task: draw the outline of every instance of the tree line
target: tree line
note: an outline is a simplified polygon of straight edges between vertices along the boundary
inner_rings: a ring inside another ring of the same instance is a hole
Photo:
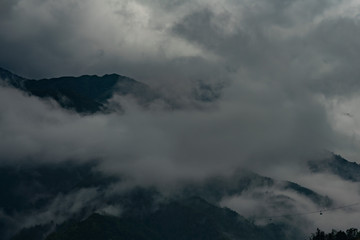
[[[332,230],[332,232],[328,233],[326,233],[318,228],[315,233],[311,234],[311,238],[310,236],[309,240],[360,240],[360,232],[355,228],[351,228],[345,231],[341,231]]]

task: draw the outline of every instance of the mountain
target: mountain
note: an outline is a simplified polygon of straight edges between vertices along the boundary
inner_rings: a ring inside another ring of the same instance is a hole
[[[8,165],[0,166],[0,181],[2,192],[0,199],[0,239],[26,240],[33,239],[62,239],[82,239],[81,236],[92,236],[97,239],[159,239],[286,239],[285,234],[298,232],[299,230],[287,223],[281,221],[269,222],[265,225],[260,226],[229,209],[221,207],[221,200],[232,196],[239,197],[246,196],[250,193],[255,193],[254,200],[263,201],[275,206],[278,211],[292,212],[297,199],[291,198],[292,194],[284,195],[288,193],[294,193],[321,207],[332,205],[330,199],[295,183],[276,180],[247,171],[237,171],[228,177],[222,176],[209,177],[200,182],[194,182],[185,184],[171,194],[164,195],[156,187],[127,187],[120,191],[116,191],[116,186],[127,185],[126,180],[121,177],[109,176],[97,171],[97,162],[87,163],[65,162],[61,163],[48,163]],[[261,213],[266,216],[268,212]]]
[[[8,85],[12,86],[16,88],[22,89],[23,88],[23,84],[26,80],[26,79],[15,74],[14,74],[7,70],[0,67],[0,81],[3,81],[3,85]]]
[[[93,113],[101,111],[105,112],[108,111],[108,102],[113,96],[115,94],[122,96],[133,96],[141,106],[145,106],[155,100],[160,98],[160,94],[157,93],[144,83],[139,82],[127,77],[115,74],[108,74],[100,77],[93,75],[85,75],[78,77],[64,77],[47,79],[33,80],[27,79],[16,75],[7,70],[0,68],[0,79],[2,79],[4,85],[11,86],[27,93],[30,95],[42,98],[49,98],[55,100],[61,107],[85,114]]]
[[[0,68],[0,85],[13,87],[22,91],[31,96],[35,96],[44,99],[50,99],[54,100],[63,108],[87,115],[100,112],[107,113],[115,110],[123,110],[121,104],[112,104],[109,102],[113,96],[128,96],[134,99],[138,105],[146,109],[150,105],[156,101],[160,101],[165,108],[170,110],[181,109],[185,107],[196,108],[201,108],[218,100],[221,96],[221,92],[225,84],[206,84],[201,81],[195,82],[193,88],[190,93],[186,93],[186,100],[183,104],[181,97],[173,96],[167,96],[145,84],[125,76],[114,74],[107,74],[102,76],[90,75],[85,75],[78,77],[67,76],[63,77],[37,80],[27,79],[17,75],[5,69]]]
[[[17,212],[21,212],[35,209],[39,209],[49,204],[51,200],[59,194],[67,194],[77,189],[84,188],[98,187],[105,186],[119,179],[118,178],[105,176],[93,169],[95,163],[78,164],[71,162],[62,162],[64,163],[50,164],[26,165],[13,166],[5,165],[0,167],[0,187],[5,194],[1,194],[0,205],[3,213],[11,215]]]
[[[268,196],[275,191],[293,192],[312,202],[320,207],[330,207],[332,204],[332,200],[328,197],[317,193],[310,189],[290,181],[280,181],[248,171],[240,170],[233,173],[233,174],[227,177],[222,177],[218,176],[207,178],[203,182],[196,184],[189,184],[184,186],[181,192],[182,196],[200,196],[210,202],[217,204],[225,197],[239,196],[246,193],[257,191],[262,192],[265,198],[267,193]],[[294,201],[291,199],[283,199],[283,201]],[[258,198],[261,198],[259,194]]]
[[[345,159],[339,155],[333,154],[329,158],[315,161],[309,161],[308,164],[310,170],[315,173],[324,172],[334,174],[345,180],[351,181],[354,182],[360,182],[360,165],[355,162],[350,162]]]
[[[124,176],[109,176],[99,170],[98,162],[81,163],[74,161],[54,163],[37,162],[32,159],[25,159],[14,164],[0,164],[0,239],[27,240],[37,239],[56,240],[107,239],[142,240],[163,239],[186,240],[199,239],[219,240],[232,239],[275,239],[279,240],[292,239],[304,239],[297,224],[306,220],[301,217],[301,209],[321,209],[335,207],[334,200],[311,189],[294,182],[274,179],[241,169],[225,176],[212,176],[196,181],[183,182],[169,192],[164,193],[154,186],[145,187],[133,186]],[[0,85],[13,87],[29,95],[43,99],[52,99],[62,107],[82,114],[105,113],[111,111],[110,100],[116,95],[133,97],[141,107],[146,107],[154,101],[160,100],[174,107],[179,106],[145,84],[124,76],[112,74],[102,76],[88,75],[77,77],[65,77],[36,80],[27,79],[0,68]],[[338,155],[334,155],[327,159],[307,162],[311,172],[324,172],[338,176],[348,181],[360,182],[360,165],[350,162]],[[221,96],[222,85],[214,86],[199,82],[193,93],[194,101],[205,102],[212,102]],[[225,207],[228,199],[233,199],[251,203],[253,213],[237,212]],[[268,217],[275,213],[280,218],[275,220]]]
[[[126,214],[119,216],[102,215],[96,213],[91,215],[87,218],[79,221],[71,220],[57,227],[57,230],[49,235],[45,240],[83,240],[118,239],[153,240],[167,239],[180,240],[186,239],[189,240],[195,239],[199,240],[203,239],[210,240],[245,239],[260,240],[285,239],[290,229],[289,226],[272,224],[260,227],[253,224],[232,210],[215,206],[198,197],[179,200],[170,200],[157,206],[156,210],[149,212],[142,216]],[[26,236],[30,230],[24,231],[12,240],[25,239],[20,236]],[[299,239],[296,235],[296,231],[292,231],[293,233],[292,239]]]
[[[115,96],[128,96],[135,100],[136,103],[143,108],[147,108],[156,101],[160,101],[165,109],[172,110],[187,108],[192,108],[201,109],[217,101],[221,96],[222,91],[225,85],[224,83],[208,84],[201,81],[195,81],[189,92],[184,92],[181,96],[165,94],[158,90],[153,89],[147,85],[131,78],[116,74],[107,74],[102,76],[90,75],[85,75],[78,77],[70,77],[72,76],[36,80],[24,78],[0,67],[0,86],[9,86],[20,90],[31,96],[35,96],[44,99],[50,99],[54,100],[63,108],[77,112],[81,114],[106,113],[116,110],[123,110],[121,103],[114,103],[109,101]]]
[[[41,223],[49,223],[60,214],[79,203],[73,203],[73,199],[78,198],[79,201],[83,194],[86,197],[93,196],[90,194],[98,193],[94,197],[93,202],[95,201],[95,197],[100,196],[103,190],[112,183],[119,181],[120,178],[104,175],[94,169],[94,163],[79,164],[72,162],[65,162],[61,163],[50,163],[33,164],[4,165],[0,166],[0,189],[2,190],[0,194],[0,239],[7,239],[22,228],[24,223],[26,225],[34,218],[38,217]],[[82,208],[74,209],[73,214],[81,214]],[[50,219],[46,216],[50,215]]]

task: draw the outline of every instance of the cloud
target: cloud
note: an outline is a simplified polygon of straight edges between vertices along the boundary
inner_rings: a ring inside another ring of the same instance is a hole
[[[310,235],[317,228],[323,229],[330,232],[333,229],[342,230],[357,226],[356,220],[359,214],[359,202],[357,202],[360,187],[359,183],[345,181],[334,175],[326,174],[312,174],[308,172],[304,172],[293,177],[303,186],[309,187],[317,193],[327,196],[334,201],[333,205],[328,207],[320,206],[316,204],[304,195],[296,193],[298,192],[281,189],[276,186],[252,189],[245,191],[241,195],[225,196],[221,202],[221,206],[228,207],[249,218],[254,220],[257,224],[267,224],[271,222],[288,222],[293,226],[297,226],[301,228],[305,234]],[[341,218],[341,222],[337,221]]]
[[[189,175],[193,177],[203,176],[213,172],[222,171],[226,172],[235,167],[248,167],[260,169],[267,165],[291,161],[302,161],[319,149],[326,148],[328,143],[326,139],[331,136],[331,129],[326,124],[326,114],[311,101],[307,104],[281,100],[283,105],[277,105],[278,101],[264,92],[262,101],[274,101],[274,105],[263,106],[258,100],[249,98],[243,105],[225,101],[217,107],[202,111],[186,110],[172,112],[162,111],[144,111],[133,105],[125,105],[126,114],[120,115],[116,113],[104,115],[82,116],[68,112],[32,97],[25,96],[13,89],[1,88],[1,101],[0,108],[2,113],[0,131],[4,138],[0,145],[0,152],[4,159],[11,161],[21,160],[30,158],[46,161],[59,161],[72,159],[83,160],[102,159],[104,168],[111,171],[130,172],[140,178],[156,178],[160,182],[168,178],[180,178]],[[306,119],[309,114],[312,119]]]
[[[358,6],[356,1],[259,1],[255,4],[250,1],[168,1],[156,1],[148,2],[139,0],[127,1],[108,0],[103,2],[63,0],[57,2],[33,0],[27,1],[19,0],[3,3],[7,13],[1,16],[0,31],[8,33],[0,38],[0,45],[4,48],[0,58],[0,65],[26,77],[36,78],[66,75],[120,73],[173,92],[182,93],[191,91],[191,82],[200,80],[209,82],[240,81],[272,82],[280,85],[298,89],[298,93],[308,90],[323,94],[339,94],[344,95],[357,90],[357,73],[358,57],[354,53],[358,47],[356,35],[358,31],[357,15],[353,12]]]

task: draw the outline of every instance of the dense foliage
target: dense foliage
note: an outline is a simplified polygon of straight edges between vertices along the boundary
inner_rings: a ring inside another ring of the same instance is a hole
[[[360,232],[355,228],[351,228],[345,231],[339,231],[333,230],[333,231],[329,233],[324,233],[326,232],[319,230],[321,229],[317,229],[316,233],[313,233],[309,239],[310,240],[360,240]]]

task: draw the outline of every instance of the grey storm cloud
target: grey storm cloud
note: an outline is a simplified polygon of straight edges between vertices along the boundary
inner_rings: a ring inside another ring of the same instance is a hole
[[[109,0],[104,2],[63,0],[59,1],[19,0],[2,2],[1,10],[7,13],[1,15],[0,30],[3,34],[0,40],[1,49],[0,65],[26,77],[33,78],[51,77],[67,75],[119,73],[170,91],[190,91],[193,81],[226,82],[240,81],[245,84],[273,82],[299,94],[306,90],[328,96],[352,94],[358,90],[358,75],[357,68],[359,61],[357,54],[359,25],[355,11],[355,1],[287,1],[283,0],[265,1],[174,1],[121,1]]]
[[[154,1],[150,3],[145,1],[107,1],[100,3],[96,1],[79,1],[63,0],[55,2],[49,1],[20,1],[4,4],[7,14],[2,16],[0,27],[1,32],[5,33],[0,42],[3,47],[0,62],[2,66],[29,77],[52,77],[62,75],[70,75],[117,72],[149,82],[159,81],[164,82],[185,82],[190,78],[204,78],[213,75],[218,75],[244,68],[276,70],[272,62],[276,61],[279,66],[291,64],[290,58],[302,56],[306,48],[299,46],[301,40],[307,41],[310,46],[316,44],[309,35],[297,36],[295,32],[303,32],[303,28],[308,27],[328,9],[336,7],[339,3],[328,1],[259,1],[255,4],[247,1],[222,1],[217,3],[212,1]],[[184,73],[184,69],[192,73]],[[295,36],[287,37],[290,33]],[[200,59],[194,63],[193,59]],[[299,61],[305,61],[305,57]]]

